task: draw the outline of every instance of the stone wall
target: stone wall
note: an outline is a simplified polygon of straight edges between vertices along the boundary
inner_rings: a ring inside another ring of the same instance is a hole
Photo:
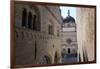
[[[77,32],[78,44],[78,48],[80,55],[82,63],[84,60],[83,56],[84,58],[85,55],[85,58],[89,59],[86,61],[93,61],[95,57],[94,58],[95,54],[94,51],[95,53],[95,9],[93,8],[77,8],[77,23],[76,21],[77,25]],[[83,53],[85,53],[84,57],[83,55]]]
[[[59,20],[59,21],[54,17],[55,15],[56,14],[60,16],[58,17],[61,18],[61,15],[59,10],[58,13],[56,13],[53,12],[54,14],[51,13],[52,11],[47,10],[50,9],[54,9],[58,10],[59,8],[60,7],[56,8],[52,7],[47,9],[47,8],[41,5],[30,5],[24,4],[26,5],[22,4],[16,4],[15,7],[15,25],[14,23],[15,29],[15,53],[16,51],[15,56],[16,54],[15,59],[16,57],[15,63],[16,65],[29,64],[41,64],[43,60],[42,58],[45,56],[47,56],[48,57],[50,61],[49,62],[50,64],[57,63],[61,63],[61,43],[60,36],[61,35],[57,36],[57,30],[59,30],[59,35],[60,33],[61,25],[59,24],[63,21],[60,18]],[[36,6],[40,13],[40,31],[35,31],[31,29],[26,28],[28,27],[23,27],[21,26],[22,22],[22,12],[23,8],[26,8],[28,13],[30,10],[34,16],[34,12],[35,13],[33,8],[32,7]],[[52,35],[48,34],[48,26],[49,24],[53,24],[54,30],[54,34]],[[56,55],[57,53],[57,58],[55,57]]]

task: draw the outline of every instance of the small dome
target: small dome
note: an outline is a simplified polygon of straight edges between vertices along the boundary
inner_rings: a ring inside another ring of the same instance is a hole
[[[70,23],[68,22],[75,23],[75,19],[73,17],[69,16],[68,16],[62,21],[65,23]]]
[[[71,23],[69,22],[74,23],[75,23],[75,19],[71,16],[70,15],[70,11],[68,9],[68,16],[62,21],[65,23]]]

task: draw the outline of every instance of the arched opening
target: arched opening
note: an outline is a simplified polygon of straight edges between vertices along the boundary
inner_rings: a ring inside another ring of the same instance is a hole
[[[49,24],[48,27],[48,34],[53,35],[54,34],[54,30],[53,26]]]
[[[55,54],[54,61],[56,65],[57,63],[57,51]]]
[[[25,8],[24,7],[22,14],[22,26],[26,26],[26,24],[27,12]]]
[[[63,48],[62,53],[62,58],[64,58],[65,53],[66,55],[66,50],[67,49]]]
[[[29,12],[28,17],[28,28],[31,29],[32,29],[32,14],[33,13]]]
[[[33,30],[36,30],[36,15],[33,15]]]
[[[34,6],[33,8],[34,12],[34,13],[33,15],[30,11],[27,15],[27,12],[25,8],[23,9],[22,14],[22,26],[26,26],[30,29],[37,30],[35,31],[40,31],[41,29],[41,24],[40,20],[41,16],[40,18],[40,12],[38,8]],[[27,22],[28,22],[28,23],[27,24]]]
[[[51,26],[49,24],[48,29],[48,34],[51,34]]]
[[[68,48],[68,54],[70,54],[70,48]]]
[[[41,22],[40,18],[41,18],[39,9],[37,8],[39,7],[34,6],[33,9],[35,13],[33,15],[33,30],[40,31],[41,29]]]
[[[45,58],[47,62],[47,64],[50,64],[51,62],[49,57],[47,56],[45,56]]]
[[[51,63],[50,59],[51,58],[47,56],[43,56],[40,62],[40,64],[50,64]]]

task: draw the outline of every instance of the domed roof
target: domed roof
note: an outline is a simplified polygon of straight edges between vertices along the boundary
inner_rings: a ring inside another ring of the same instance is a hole
[[[75,19],[71,16],[70,15],[70,11],[68,9],[68,16],[62,21],[65,23],[71,23],[69,22],[74,23],[75,23]]]

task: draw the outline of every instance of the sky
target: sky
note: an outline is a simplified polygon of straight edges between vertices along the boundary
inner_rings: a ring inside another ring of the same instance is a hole
[[[74,17],[76,20],[76,8],[74,7],[68,7],[62,6],[60,7],[61,11],[61,14],[64,19],[67,15],[68,17],[68,10],[70,10],[70,16]]]

